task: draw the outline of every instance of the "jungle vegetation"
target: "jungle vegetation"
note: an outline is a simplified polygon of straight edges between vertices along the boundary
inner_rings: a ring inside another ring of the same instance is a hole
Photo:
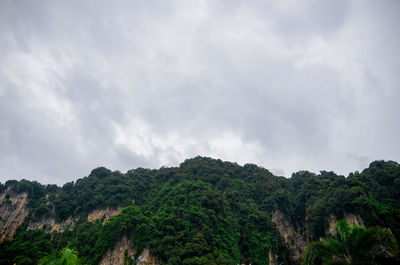
[[[277,264],[298,264],[303,261],[294,259],[293,252],[278,231],[276,224],[270,220],[275,211],[280,211],[296,230],[300,231],[310,242],[319,241],[307,248],[303,264],[334,264],[330,256],[317,261],[310,255],[317,250],[325,251],[333,239],[340,237],[339,231],[333,236],[328,235],[329,219],[333,215],[337,220],[344,219],[349,213],[361,216],[365,228],[354,228],[347,225],[343,231],[351,234],[372,231],[387,231],[392,237],[390,245],[381,245],[391,250],[391,255],[385,257],[385,263],[378,258],[369,260],[374,264],[395,264],[399,259],[397,244],[400,238],[400,165],[392,161],[374,161],[363,172],[354,172],[345,177],[329,171],[322,171],[317,174],[306,171],[296,172],[289,178],[274,175],[266,169],[253,164],[244,165],[203,157],[185,160],[179,167],[164,167],[157,169],[137,168],[124,173],[100,167],[95,169],[86,177],[65,184],[61,187],[54,185],[44,185],[34,181],[8,181],[0,186],[0,193],[10,188],[14,194],[28,192],[30,214],[11,241],[0,243],[0,264],[37,264],[40,260],[66,248],[73,249],[82,264],[97,264],[108,250],[113,248],[124,234],[130,239],[138,256],[145,247],[164,264],[269,264],[270,253],[274,253],[273,262]],[[46,232],[42,230],[28,230],[28,224],[50,218],[60,222],[70,217],[75,219],[75,225],[63,232]],[[87,216],[93,209],[124,207],[122,212],[103,224],[103,220],[87,222]],[[320,242],[321,237],[329,240]]]
[[[376,227],[372,228],[368,228],[360,226],[350,226],[345,220],[341,220],[336,223],[335,233],[319,241],[312,242],[308,245],[303,254],[302,259],[304,265],[320,265],[325,264],[350,265],[389,264],[396,261],[390,258],[398,254],[398,244],[392,233],[385,229]]]

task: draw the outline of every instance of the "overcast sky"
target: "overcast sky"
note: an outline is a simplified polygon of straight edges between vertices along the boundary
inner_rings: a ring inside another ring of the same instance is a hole
[[[62,184],[88,175],[93,168],[100,166],[122,171],[139,167],[177,166],[187,158],[201,155],[239,163],[256,163],[279,175],[290,177],[292,173],[301,170],[313,171],[330,170],[343,175],[366,168],[373,159],[400,160],[400,1],[292,0],[260,1],[229,0],[167,1],[36,1],[0,0],[0,182],[22,178],[48,183]]]

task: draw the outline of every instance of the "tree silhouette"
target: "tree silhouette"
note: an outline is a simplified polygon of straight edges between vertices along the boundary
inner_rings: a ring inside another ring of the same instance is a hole
[[[308,245],[302,257],[303,265],[333,265],[352,264],[350,265],[362,264],[366,265],[371,264],[383,264],[383,262],[390,262],[399,252],[397,241],[390,231],[380,228],[367,228],[359,226],[351,226],[344,220],[340,220],[336,225],[334,234],[318,242],[313,242]]]

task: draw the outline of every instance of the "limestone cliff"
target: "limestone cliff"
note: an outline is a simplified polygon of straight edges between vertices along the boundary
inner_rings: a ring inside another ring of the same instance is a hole
[[[104,222],[106,222],[113,216],[117,215],[122,211],[122,207],[119,207],[115,209],[106,208],[104,209],[97,209],[88,214],[88,221],[91,222],[102,218],[105,217]]]
[[[58,232],[62,232],[73,229],[75,225],[76,221],[71,217],[68,217],[65,221],[60,223],[56,222],[54,218],[52,217],[46,217],[37,222],[30,222],[27,229],[29,230],[36,229],[40,229],[48,233],[56,231]]]
[[[275,260],[276,262],[276,257],[272,251],[272,249],[270,249],[269,254],[269,265],[274,265],[276,264]]]
[[[297,231],[285,217],[281,211],[278,210],[273,213],[272,217],[272,221],[277,225],[278,230],[288,245],[293,250],[295,259],[299,259],[302,253],[309,242],[309,240],[305,234],[307,234],[301,231]],[[354,225],[363,226],[363,221],[359,215],[345,213],[345,219],[349,224]],[[336,216],[331,215],[329,218],[329,226],[326,231],[327,236],[335,232],[335,227],[337,220]]]
[[[272,221],[277,225],[277,228],[280,234],[281,234],[285,241],[293,251],[295,259],[299,259],[304,249],[307,245],[308,241],[308,239],[303,236],[300,232],[296,230],[290,222],[286,219],[284,215],[281,211],[278,210],[273,213],[272,217]]]
[[[25,220],[29,213],[28,202],[28,197],[27,193],[16,194],[9,188],[0,195],[0,242],[7,240],[12,240],[13,237],[17,229]]]
[[[135,251],[131,242],[126,236],[123,236],[121,240],[117,243],[112,251],[108,251],[98,265],[124,265],[124,260],[131,259],[137,264],[150,265],[156,265],[160,264],[155,258],[150,255],[149,249],[145,248],[142,252],[140,256],[135,260],[134,259]]]
[[[55,217],[49,216],[51,217],[45,217],[36,222],[30,222],[27,229],[40,229],[48,233],[53,231],[62,232],[73,229],[77,221],[77,220],[72,217],[68,217],[65,221],[61,222],[56,222]],[[116,215],[120,213],[122,209],[120,206],[116,209],[112,209],[108,208],[102,209],[97,209],[91,212],[87,217],[89,222],[92,222],[99,219],[105,217],[104,222],[107,222],[111,217]]]
[[[359,215],[345,213],[345,217],[344,219],[351,225],[363,226],[363,221]],[[334,233],[337,220],[338,219],[334,216],[332,214],[329,218],[329,226],[326,232],[327,235],[330,235]]]
[[[148,248],[145,248],[142,252],[141,254],[136,261],[136,264],[151,265],[159,265],[161,264],[155,257],[151,256],[150,252]]]

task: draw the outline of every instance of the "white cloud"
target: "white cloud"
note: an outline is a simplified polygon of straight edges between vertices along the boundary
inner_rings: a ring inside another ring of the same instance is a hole
[[[300,169],[337,171],[342,174],[361,169],[374,159],[399,159],[399,140],[400,126],[398,120],[400,93],[398,89],[400,62],[397,50],[400,37],[397,23],[400,7],[396,1],[278,1],[237,1],[120,1],[111,5],[107,2],[50,2],[21,3],[17,1],[3,1],[0,5],[0,119],[0,182],[10,178],[26,178],[61,183],[83,176],[99,165],[121,170],[142,166],[177,165],[189,156],[204,155],[243,163],[253,162],[287,176]]]

